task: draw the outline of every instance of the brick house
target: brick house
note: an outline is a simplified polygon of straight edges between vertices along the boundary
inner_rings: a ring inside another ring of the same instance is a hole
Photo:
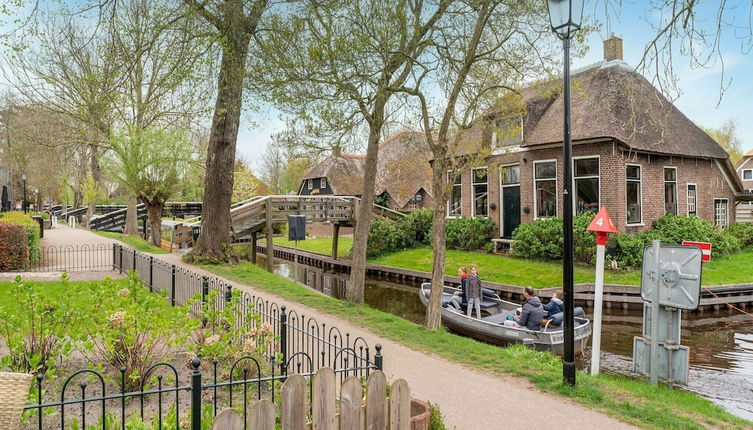
[[[394,210],[408,211],[433,206],[433,200],[431,193],[431,166],[428,161],[431,153],[422,132],[407,130],[403,130],[392,135],[380,144],[375,191],[375,202]],[[302,180],[299,195],[337,195],[360,196],[363,184],[365,155],[333,154],[312,168]]]
[[[622,40],[613,37],[605,42],[605,60],[573,73],[572,112],[574,212],[597,211],[601,205],[607,208],[621,232],[635,233],[650,228],[653,221],[666,214],[694,214],[721,226],[735,222],[735,201],[744,191],[725,150],[683,114],[643,77],[621,60]],[[487,215],[498,225],[500,238],[510,238],[517,225],[545,217],[560,216],[563,206],[562,184],[563,178],[562,144],[563,104],[560,91],[550,84],[531,86],[521,91],[521,109],[518,117],[489,114],[460,136],[466,154],[473,154],[483,148],[489,149],[491,154],[482,165],[462,172],[455,182],[447,207],[447,217]]]
[[[746,195],[747,199],[741,198],[742,201],[738,202],[736,209],[736,218],[738,222],[753,222],[753,149],[744,155],[735,165],[736,172],[741,180],[744,191]]]

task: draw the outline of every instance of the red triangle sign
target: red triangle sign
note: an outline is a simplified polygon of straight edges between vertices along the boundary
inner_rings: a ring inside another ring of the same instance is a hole
[[[618,231],[610,216],[608,212],[603,205],[587,229],[588,231],[592,231],[606,233],[614,233]]]

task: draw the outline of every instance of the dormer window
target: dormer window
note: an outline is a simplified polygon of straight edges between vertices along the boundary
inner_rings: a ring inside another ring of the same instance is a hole
[[[518,116],[516,117],[496,120],[493,139],[493,143],[498,147],[515,146],[521,144],[523,137],[523,116]]]
[[[327,181],[325,177],[322,177],[320,180],[320,187],[321,189],[325,189],[327,185]]]
[[[308,179],[307,184],[308,190],[313,190],[313,179]]]

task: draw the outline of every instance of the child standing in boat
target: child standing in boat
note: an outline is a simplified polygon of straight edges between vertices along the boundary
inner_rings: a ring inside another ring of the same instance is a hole
[[[475,307],[478,319],[481,319],[480,300],[482,293],[482,287],[480,278],[478,274],[478,268],[473,264],[470,268],[470,274],[467,280],[467,291],[466,293],[468,302],[467,309],[467,316],[472,317],[472,309]]]
[[[466,267],[460,267],[458,271],[458,275],[460,279],[461,283],[461,287],[460,291],[456,292],[451,299],[451,304],[458,312],[462,312],[461,304],[467,303],[467,284],[468,272]]]

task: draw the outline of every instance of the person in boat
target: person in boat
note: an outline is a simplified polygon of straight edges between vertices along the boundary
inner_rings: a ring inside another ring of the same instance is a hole
[[[458,270],[458,275],[461,282],[461,286],[460,291],[455,292],[451,300],[451,304],[458,312],[462,312],[461,304],[467,304],[467,285],[468,271],[466,267],[460,267]]]
[[[551,320],[552,316],[564,311],[564,304],[562,300],[563,292],[559,290],[554,293],[554,294],[551,300],[547,304],[543,305],[543,309],[547,312],[546,316]],[[555,326],[559,326],[560,324],[552,322],[551,325]]]
[[[533,288],[529,286],[525,288],[523,293],[524,299],[520,315],[515,320],[519,326],[524,327],[530,330],[538,331],[541,330],[541,323],[545,315],[545,312],[540,300],[535,294]]]
[[[466,294],[468,303],[467,304],[467,316],[472,317],[472,309],[475,307],[478,318],[481,319],[481,313],[480,304],[482,292],[482,286],[477,267],[473,264],[470,268],[470,274],[467,279],[467,290]]]

